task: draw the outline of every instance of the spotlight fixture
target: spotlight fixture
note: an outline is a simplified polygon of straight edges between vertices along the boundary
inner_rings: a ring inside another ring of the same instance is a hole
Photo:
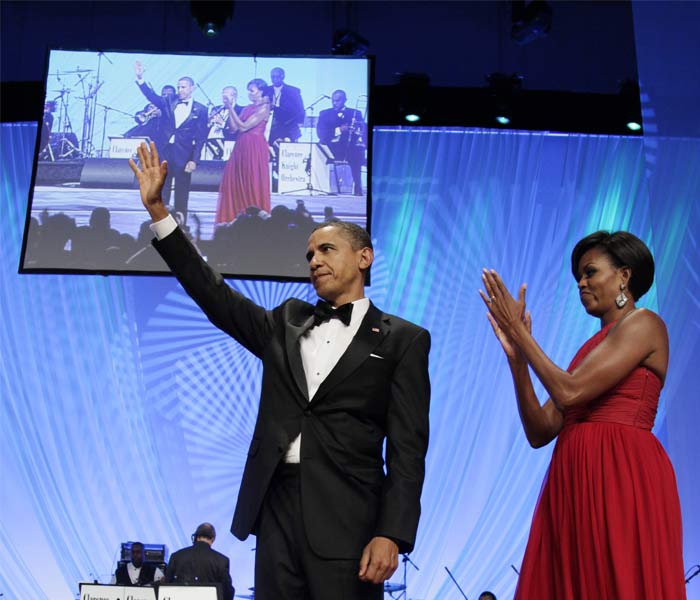
[[[424,73],[398,73],[399,83],[398,82],[399,101],[399,111],[404,121],[411,123],[416,123],[423,119],[427,112],[427,96],[430,83],[430,79],[428,75]]]
[[[489,84],[492,105],[493,117],[498,124],[504,126],[509,125],[513,119],[517,96],[522,88],[522,77],[516,74],[508,75],[500,73],[493,73],[486,77]]]
[[[331,53],[335,55],[354,56],[362,57],[367,55],[369,47],[369,41],[354,31],[347,29],[339,29],[334,32]]]
[[[533,0],[529,2],[525,2],[525,0],[514,0],[511,2],[512,14],[512,20],[511,37],[518,45],[525,45],[545,36],[548,34],[551,28],[552,16],[552,9],[548,2],[541,0]]]
[[[635,133],[641,132],[642,128],[642,122],[640,96],[640,91],[638,83],[634,80],[628,79],[620,82],[619,99],[620,103],[621,119],[628,131]]]
[[[219,33],[229,19],[233,17],[234,4],[234,0],[221,0],[217,1],[207,0],[190,0],[190,11],[193,17],[197,22],[199,27],[207,37],[214,37]]]

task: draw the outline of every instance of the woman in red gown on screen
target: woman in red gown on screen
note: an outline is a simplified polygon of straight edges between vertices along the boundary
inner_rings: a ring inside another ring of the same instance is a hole
[[[248,95],[251,103],[242,110],[239,117],[234,110],[236,98],[223,97],[224,105],[229,111],[229,122],[232,129],[240,132],[230,157],[225,166],[219,191],[215,220],[215,224],[232,222],[237,216],[251,206],[270,212],[270,186],[268,145],[264,135],[267,122],[270,116],[269,100],[262,95],[266,84],[263,79],[254,79],[247,84]]]
[[[486,293],[479,291],[489,310],[488,317],[508,359],[516,391],[518,408],[525,433],[532,447],[541,447],[558,437],[536,508],[516,593],[515,600],[633,600],[682,599],[686,597],[683,577],[681,512],[673,467],[652,431],[659,396],[666,374],[669,354],[666,327],[659,315],[634,304],[651,287],[654,271],[653,257],[643,242],[628,232],[595,232],[579,242],[572,252],[572,271],[578,283],[581,301],[587,313],[600,319],[602,329],[582,346],[565,372],[552,363],[532,338],[530,315],[525,310],[525,285],[521,286],[517,301],[510,295],[495,270],[482,272]],[[542,407],[535,395],[528,371],[528,364],[551,396]]]

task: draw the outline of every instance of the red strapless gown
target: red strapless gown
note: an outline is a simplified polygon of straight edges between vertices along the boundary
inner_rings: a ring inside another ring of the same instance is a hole
[[[270,213],[270,198],[269,149],[264,136],[266,121],[262,121],[250,130],[240,133],[230,157],[225,166],[219,190],[215,220],[215,224],[231,222],[249,206],[255,206]],[[240,119],[245,122],[255,111],[256,105],[245,106],[240,115]]]
[[[567,411],[563,428],[559,435],[535,511],[516,593],[515,600],[681,600],[686,598],[683,574],[681,513],[673,468],[663,448],[651,431],[655,418],[661,383],[654,373],[640,367],[602,396],[583,407]],[[569,372],[607,336],[611,323],[587,341],[572,360]]]

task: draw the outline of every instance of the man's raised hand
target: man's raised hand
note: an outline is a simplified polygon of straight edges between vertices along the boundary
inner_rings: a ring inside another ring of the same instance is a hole
[[[129,159],[129,165],[138,181],[142,203],[149,213],[153,221],[161,220],[169,214],[162,201],[161,193],[167,172],[167,161],[161,162],[154,142],[150,141],[150,147],[142,142],[137,149],[139,164],[137,165],[133,159]]]

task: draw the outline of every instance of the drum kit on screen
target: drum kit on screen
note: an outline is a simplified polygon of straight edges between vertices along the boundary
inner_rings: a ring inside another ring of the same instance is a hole
[[[105,54],[100,51],[95,69],[78,67],[68,70],[49,72],[47,83],[47,96],[44,107],[44,114],[40,141],[39,160],[51,161],[64,160],[75,160],[98,156],[104,146],[105,138],[105,128],[108,111],[116,111],[132,117],[129,113],[98,103],[97,98],[104,81],[100,79],[101,62],[103,58],[111,62]],[[93,143],[95,131],[95,121],[98,107],[105,110],[101,144],[97,148]],[[74,104],[82,101],[82,122],[79,128],[81,136],[79,140],[70,117],[76,113]]]

